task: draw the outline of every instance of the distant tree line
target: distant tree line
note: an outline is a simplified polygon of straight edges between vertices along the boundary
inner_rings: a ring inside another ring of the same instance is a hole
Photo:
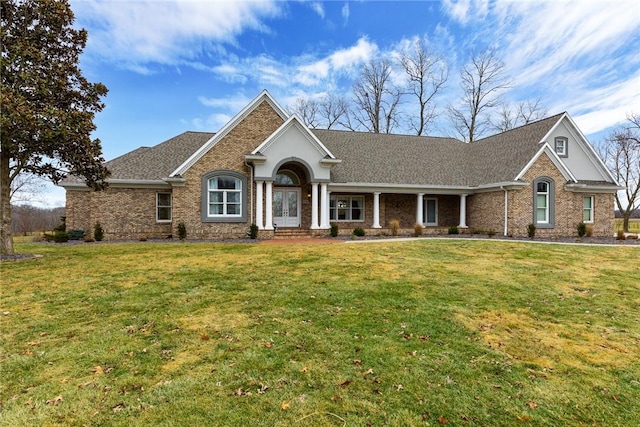
[[[65,207],[47,208],[42,208],[26,204],[22,205],[16,205],[12,206],[12,227],[14,235],[28,235],[35,232],[48,231],[52,230],[61,223],[61,219],[65,214]]]
[[[496,50],[488,49],[472,55],[459,71],[460,79],[459,96],[454,103],[444,106],[437,105],[449,78],[449,66],[444,56],[432,51],[424,40],[420,39],[415,41],[395,57],[373,59],[363,65],[360,73],[354,83],[350,94],[342,95],[330,94],[318,99],[300,96],[288,110],[296,114],[308,127],[330,129],[335,128],[376,133],[410,132],[416,135],[425,135],[434,130],[435,121],[440,114],[445,114],[456,136],[467,142],[473,142],[491,131],[498,132],[505,131],[543,118],[547,113],[540,99],[522,101],[513,105],[504,101],[502,95],[511,84]]]

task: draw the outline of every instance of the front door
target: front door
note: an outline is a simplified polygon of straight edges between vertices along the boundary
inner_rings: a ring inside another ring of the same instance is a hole
[[[278,227],[300,227],[300,208],[301,188],[274,188],[273,199],[274,224]]]

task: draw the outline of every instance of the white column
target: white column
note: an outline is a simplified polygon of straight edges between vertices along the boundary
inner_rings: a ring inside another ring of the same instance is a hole
[[[372,228],[382,228],[380,224],[380,211],[379,206],[380,192],[374,192],[373,205],[373,221]]]
[[[460,197],[460,222],[458,226],[460,228],[469,228],[466,224],[466,200],[467,194],[461,194]]]
[[[328,189],[328,184],[323,182],[320,185],[320,229],[328,229],[330,228],[328,220],[329,216]]]
[[[264,230],[263,215],[263,189],[264,181],[256,181],[256,224],[259,230]]]
[[[273,190],[272,181],[266,181],[266,192],[265,196],[266,206],[266,213],[265,230],[273,230],[273,210],[272,206],[273,198]]]
[[[318,223],[318,183],[312,183],[311,186],[311,224],[310,228],[315,230],[319,228]]]
[[[504,236],[508,236],[508,190],[504,188]]]
[[[417,196],[417,200],[416,219],[416,223],[420,224],[424,224],[424,193],[418,193]]]

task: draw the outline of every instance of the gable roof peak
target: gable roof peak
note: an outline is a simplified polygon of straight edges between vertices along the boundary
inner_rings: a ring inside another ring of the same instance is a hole
[[[265,88],[263,91],[248,104],[228,122],[211,138],[169,175],[172,177],[184,174],[187,170],[216,144],[222,139],[244,119],[264,102],[267,102],[272,109],[285,121],[290,117],[284,108],[283,109]]]

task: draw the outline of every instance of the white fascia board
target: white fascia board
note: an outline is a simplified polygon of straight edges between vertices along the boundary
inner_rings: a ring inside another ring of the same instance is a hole
[[[119,188],[161,188],[166,189],[171,188],[171,184],[163,180],[140,180],[118,179],[110,179],[106,181],[110,187]]]
[[[617,185],[607,185],[609,186],[593,184],[572,183],[565,186],[565,189],[568,191],[580,193],[612,193],[614,194],[621,190],[625,190],[625,187]]]
[[[545,151],[555,165],[558,168],[565,179],[577,182],[577,180],[551,147],[546,141],[544,144],[515,178],[515,181],[521,180],[525,174],[539,158]]]
[[[107,179],[106,181],[109,187],[116,188],[153,188],[166,189],[171,188],[172,184],[164,180],[145,180],[123,179]],[[69,183],[57,184],[62,188],[75,190],[93,190],[83,182],[75,182],[73,183]]]
[[[529,183],[522,181],[510,181],[508,182],[504,182],[485,184],[480,185],[474,188],[476,193],[487,192],[501,190],[513,190],[520,189],[526,187]]]
[[[166,177],[162,179],[163,181],[169,184],[173,187],[181,187],[185,186],[187,180],[181,177]]]
[[[328,159],[322,159],[320,162],[321,166],[326,168],[330,168],[334,166],[335,165],[342,163],[342,160],[334,158],[330,158]]]
[[[85,182],[68,182],[64,183],[62,182],[54,185],[64,188],[65,190],[86,191],[91,191],[91,188],[86,185]]]
[[[588,155],[592,161],[602,174],[609,178],[611,183],[618,185],[616,180],[611,172],[589,142],[580,129],[569,115],[565,113],[562,118],[566,118],[577,135],[576,138],[586,150]]]
[[[472,194],[474,191],[474,187],[464,186],[450,186],[410,184],[367,183],[329,183],[328,188],[330,191],[355,192],[363,192],[370,193],[377,192],[384,193],[407,194],[414,194],[423,193],[434,194],[451,195]]]
[[[323,156],[328,156],[332,159],[336,158],[309,129],[295,114],[294,114],[250,154],[255,155],[261,153],[267,149],[271,145],[288,129],[292,126],[295,126],[302,131],[303,135],[308,139]]]
[[[250,155],[245,155],[245,161],[248,163],[252,163],[256,165],[264,164],[268,159],[267,157],[261,154],[248,154]]]
[[[227,123],[210,139],[181,165],[174,171],[170,175],[170,177],[181,176],[198,160],[212,148],[217,142],[221,140],[264,101],[268,103],[283,120],[287,120],[289,116],[286,112],[272,97],[267,90],[263,90],[259,95],[246,106]]]
[[[559,120],[558,120],[544,136],[539,142],[539,144],[543,144],[543,143],[547,142],[548,138],[555,132],[556,128],[560,126],[560,124],[564,118],[569,116],[568,115],[565,111]]]

